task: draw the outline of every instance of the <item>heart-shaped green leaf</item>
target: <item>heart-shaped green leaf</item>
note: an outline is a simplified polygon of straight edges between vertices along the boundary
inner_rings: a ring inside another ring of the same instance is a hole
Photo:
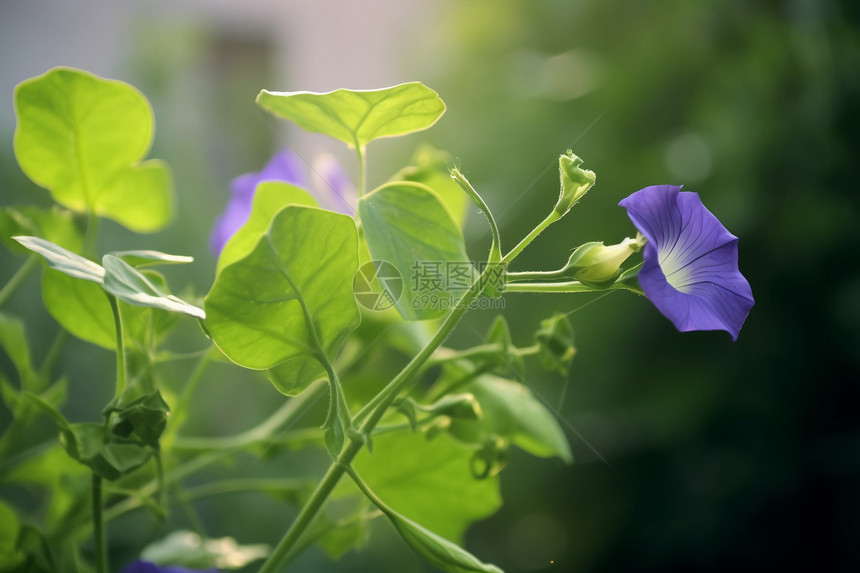
[[[433,125],[445,111],[445,105],[436,92],[417,81],[377,90],[354,90],[340,89],[325,93],[303,92],[273,92],[263,89],[257,97],[257,103],[271,113],[294,122],[307,131],[326,134],[357,148],[362,148],[369,142],[378,138],[402,135],[426,129]]]
[[[258,184],[255,189],[251,212],[247,221],[231,236],[222,249],[217,262],[217,272],[221,271],[224,267],[245,257],[252,251],[269,227],[271,221],[276,213],[282,208],[290,204],[302,205],[314,207],[318,206],[316,200],[306,191],[293,185],[279,181],[265,181]]]
[[[103,79],[79,70],[68,68],[54,68],[44,74],[21,83],[15,89],[15,105],[18,122],[14,139],[15,154],[22,169],[30,179],[49,190],[55,201],[75,211],[90,212],[113,219],[135,232],[153,232],[163,227],[170,218],[172,209],[172,183],[168,167],[158,160],[142,161],[149,149],[153,135],[152,111],[146,98],[132,86],[119,81]]]
[[[460,541],[468,526],[495,513],[501,506],[498,476],[479,480],[473,477],[470,468],[473,451],[442,433],[429,442],[421,433],[400,433],[375,436],[373,454],[364,449],[353,462],[354,467],[375,492],[400,513],[451,540]]]
[[[352,281],[358,266],[356,226],[348,216],[306,206],[290,205],[277,212],[266,233],[260,237],[254,249],[246,257],[221,269],[205,301],[208,327],[214,341],[227,357],[246,368],[269,369],[299,355],[316,356],[323,352],[329,359],[333,358],[347,334],[359,324],[360,316],[352,290]]]
[[[449,212],[434,192],[424,185],[408,182],[387,183],[359,199],[358,209],[370,253],[374,260],[388,262],[398,270],[403,280],[403,292],[395,306],[406,320],[423,320],[444,315],[475,278],[474,268],[468,260],[462,234]]]

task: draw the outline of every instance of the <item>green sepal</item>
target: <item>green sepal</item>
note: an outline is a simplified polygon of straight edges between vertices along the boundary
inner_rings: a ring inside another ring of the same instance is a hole
[[[262,90],[257,97],[257,104],[275,115],[294,122],[307,131],[329,135],[357,148],[362,148],[373,139],[402,135],[426,129],[433,125],[445,111],[445,106],[437,93],[419,82],[410,82],[387,88],[375,90],[354,90],[340,89],[326,93],[304,92],[276,92]]]
[[[565,155],[561,155],[559,160],[560,182],[560,195],[554,210],[560,216],[564,216],[587,192],[595,184],[596,176],[594,172],[581,168],[583,161],[569,149]]]
[[[436,534],[417,523],[388,508],[383,511],[399,534],[416,553],[432,565],[450,573],[504,573],[501,569],[494,565],[485,563],[458,545]]]
[[[498,362],[496,370],[505,375],[510,375],[511,371],[521,376],[524,374],[525,370],[523,358],[516,352],[516,348],[513,344],[508,323],[502,315],[497,315],[487,332],[486,339],[488,343],[501,345],[502,349],[500,353],[496,355]]]
[[[148,446],[155,448],[159,448],[159,440],[166,426],[169,408],[156,386],[151,373],[147,371],[148,366],[143,366],[131,380],[119,397],[111,401],[102,411],[102,417],[111,420],[111,433],[122,440],[136,439]]]
[[[147,462],[151,452],[137,444],[112,441],[112,437],[106,433],[103,424],[89,423],[73,423],[60,430],[60,441],[68,455],[80,463],[89,467],[98,475],[106,479],[113,481],[124,475],[129,474]]]
[[[573,328],[567,316],[563,314],[556,314],[549,318],[542,320],[539,328],[535,335],[535,340],[539,347],[538,358],[545,369],[557,371],[566,377],[576,352]]]
[[[39,237],[29,236],[15,236],[14,239],[23,246],[31,251],[41,255],[50,267],[71,277],[97,283],[102,285],[105,275],[105,268],[67,249]]]

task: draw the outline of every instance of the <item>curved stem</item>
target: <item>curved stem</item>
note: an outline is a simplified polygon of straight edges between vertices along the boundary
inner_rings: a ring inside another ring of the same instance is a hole
[[[361,435],[369,435],[393,401],[406,388],[423,365],[450,334],[463,315],[468,309],[470,302],[480,294],[485,286],[483,272],[453,308],[431,340],[387,386],[381,391],[355,416],[354,421],[365,420],[360,429]],[[258,573],[276,573],[289,556],[294,553],[294,548],[326,501],[332,491],[364,444],[363,439],[350,434],[349,440],[336,461],[329,468],[294,521]]]
[[[480,209],[487,219],[490,226],[493,239],[489,260],[491,262],[498,262],[501,258],[501,243],[499,229],[492,213],[484,200],[457,168],[453,168],[450,173],[452,178]]]
[[[21,285],[29,275],[39,264],[38,255],[30,254],[27,259],[3,287],[0,291],[0,307],[4,304]]]
[[[116,342],[116,353],[117,357],[116,364],[116,379],[115,398],[118,398],[124,390],[126,385],[126,372],[123,333],[122,328],[122,323],[117,300],[113,295],[107,294],[113,314],[115,324]]]
[[[175,450],[205,450],[226,452],[238,449],[270,439],[277,431],[304,411],[304,407],[314,401],[324,392],[326,385],[322,379],[311,385],[301,394],[288,400],[267,419],[255,427],[233,436],[221,437],[177,437],[173,445]]]

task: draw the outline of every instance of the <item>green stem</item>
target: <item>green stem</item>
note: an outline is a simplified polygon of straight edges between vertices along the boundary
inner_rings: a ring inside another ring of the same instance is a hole
[[[516,283],[506,284],[505,291],[507,293],[542,292],[567,293],[582,292],[594,292],[608,289],[589,286],[577,281],[568,281],[566,282],[534,283]]]
[[[451,333],[468,308],[471,301],[481,293],[485,285],[483,272],[447,316],[437,332],[427,344],[392,381],[365,406],[354,418],[355,422],[365,419],[360,429],[360,434],[369,435],[397,396],[406,388],[423,365]],[[350,434],[349,441],[337,459],[329,468],[294,521],[258,573],[276,573],[290,555],[294,553],[293,549],[322,507],[349,465],[364,445],[363,439]]]
[[[23,264],[8,281],[0,291],[0,307],[8,300],[27,278],[32,271],[39,265],[38,255],[31,254]]]
[[[103,525],[102,502],[102,477],[93,472],[92,477],[92,520],[96,559],[96,569],[97,573],[108,573],[107,553],[105,539],[105,533]]]
[[[366,192],[366,150],[364,146],[355,144],[358,160],[359,179],[358,196],[359,198],[363,197]]]
[[[224,480],[199,486],[185,490],[181,496],[184,501],[191,502],[203,498],[223,494],[248,491],[255,492],[272,491],[291,492],[289,491],[300,492],[308,485],[307,481],[299,479],[255,478]]]
[[[266,420],[253,428],[232,436],[222,437],[177,437],[173,445],[174,450],[195,450],[227,452],[244,448],[250,445],[269,440],[283,426],[292,421],[304,411],[305,406],[312,402],[323,393],[326,387],[325,381],[319,380],[311,385],[301,394],[288,400]]]
[[[107,294],[109,300],[114,318],[116,338],[116,353],[117,357],[116,364],[116,379],[115,398],[118,398],[124,390],[126,385],[126,372],[123,333],[122,328],[122,323],[117,300],[113,295]]]
[[[547,217],[524,238],[520,242],[518,245],[502,258],[502,263],[507,264],[511,262],[542,232],[553,223],[560,219],[561,215],[553,210]]]
[[[501,260],[501,242],[499,230],[496,222],[487,204],[474,188],[456,167],[451,170],[451,176],[454,180],[479,208],[485,216],[490,226],[493,239],[489,260],[491,262],[495,262]]]
[[[565,278],[565,270],[563,269],[552,271],[539,271],[517,272],[506,272],[505,276],[506,284],[509,284],[513,282],[530,281],[545,281]]]

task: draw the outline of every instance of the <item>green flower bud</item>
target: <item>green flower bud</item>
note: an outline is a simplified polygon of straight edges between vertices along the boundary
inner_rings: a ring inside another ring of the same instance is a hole
[[[583,283],[592,284],[599,284],[614,281],[618,276],[621,264],[632,254],[639,251],[646,240],[638,233],[636,239],[625,238],[622,242],[614,245],[606,246],[601,242],[592,242],[581,245],[572,254],[564,270],[568,276]]]
[[[580,168],[583,161],[570,150],[566,150],[568,154],[560,156],[559,163],[561,186],[559,200],[553,210],[561,216],[565,215],[585,194],[595,183],[597,177],[593,171]]]

